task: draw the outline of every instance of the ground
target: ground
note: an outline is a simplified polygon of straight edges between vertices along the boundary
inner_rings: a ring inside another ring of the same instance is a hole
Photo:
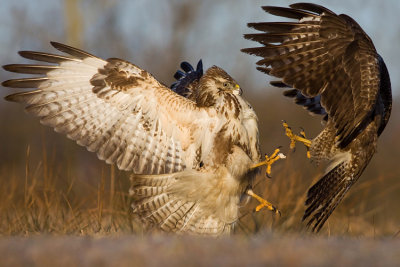
[[[257,236],[247,237],[229,237],[217,239],[183,236],[167,236],[163,235],[149,236],[88,237],[68,236],[51,236],[41,235],[29,238],[19,237],[4,237],[0,239],[0,254],[5,255],[0,258],[0,266],[129,266],[272,266],[399,266],[400,260],[400,240],[392,238],[376,239],[364,239],[331,237],[309,236],[304,237],[272,234],[262,234]]]

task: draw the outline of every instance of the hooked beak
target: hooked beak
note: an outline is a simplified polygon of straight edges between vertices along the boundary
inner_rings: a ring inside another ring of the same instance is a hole
[[[241,96],[243,92],[243,91],[239,85],[237,83],[235,86],[235,93],[236,91],[238,95]]]

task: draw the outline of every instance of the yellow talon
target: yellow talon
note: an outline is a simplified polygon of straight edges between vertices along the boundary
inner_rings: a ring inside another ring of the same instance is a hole
[[[257,212],[259,211],[264,207],[265,207],[270,210],[277,214],[281,215],[281,212],[274,206],[266,200],[256,194],[250,189],[246,191],[246,193],[261,203],[255,208],[256,213]]]
[[[307,158],[311,158],[310,148],[311,147],[305,144],[307,151],[307,153],[306,151]],[[303,128],[301,128],[300,134],[302,138],[307,139],[305,140],[310,140],[306,138],[306,136],[305,132]]]
[[[280,153],[280,148],[277,148],[269,158],[266,154],[265,156],[265,160],[258,163],[252,166],[251,168],[254,169],[259,167],[265,165],[267,166],[266,171],[268,177],[270,177],[271,171],[271,167],[273,163],[280,159],[283,159],[287,157],[282,153]]]
[[[311,140],[307,139],[305,133],[303,129],[301,129],[300,136],[298,135],[293,134],[292,130],[291,129],[285,121],[283,121],[283,127],[285,128],[285,132],[288,137],[289,137],[290,141],[290,148],[294,150],[296,141],[302,142],[306,147],[307,149],[307,157],[310,158],[311,158],[310,148],[311,144]]]

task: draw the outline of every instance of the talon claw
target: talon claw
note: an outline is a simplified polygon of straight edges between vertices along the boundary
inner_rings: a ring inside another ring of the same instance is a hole
[[[287,136],[288,136],[290,140],[290,144],[289,147],[294,151],[295,151],[296,145],[296,141],[302,142],[306,147],[307,149],[307,157],[310,158],[311,156],[310,152],[309,152],[311,144],[311,140],[307,139],[306,136],[304,129],[301,126],[300,129],[300,133],[299,135],[293,134],[293,132],[288,124],[284,121],[283,122],[283,127],[285,128],[285,132]]]
[[[301,126],[300,128],[300,133],[301,137],[302,137],[306,139],[305,131],[304,130]]]
[[[252,169],[265,165],[267,166],[266,170],[266,174],[268,178],[271,178],[270,173],[271,175],[271,167],[274,162],[280,159],[283,159],[287,157],[282,153],[281,154],[280,149],[279,147],[271,154],[273,155],[269,156],[266,153],[265,156],[265,160],[254,165],[250,168]]]
[[[254,198],[261,203],[255,208],[256,213],[257,212],[259,211],[264,207],[265,207],[270,210],[274,212],[276,214],[281,214],[281,212],[273,205],[266,200],[262,198],[256,194],[250,189],[246,191],[246,193]]]

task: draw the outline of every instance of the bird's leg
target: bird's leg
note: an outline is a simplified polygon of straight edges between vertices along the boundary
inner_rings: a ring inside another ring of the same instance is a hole
[[[265,160],[251,166],[251,169],[254,169],[264,165],[268,166],[267,167],[266,172],[268,177],[270,177],[271,171],[271,165],[278,160],[286,158],[286,156],[282,153],[280,153],[280,148],[277,148],[270,157],[267,155],[265,155]]]
[[[270,210],[277,214],[281,215],[281,212],[274,206],[269,202],[256,194],[251,190],[253,189],[248,189],[246,193],[250,196],[256,199],[260,203],[255,209],[256,212],[260,211],[263,207],[265,207]]]
[[[303,129],[301,129],[300,135],[294,135],[291,129],[285,121],[283,121],[283,127],[285,128],[285,132],[286,134],[290,139],[290,148],[294,150],[296,141],[302,142],[306,147],[307,149],[307,157],[310,158],[311,156],[310,152],[311,140],[307,139],[305,135],[305,133]]]
[[[308,145],[304,143],[306,147],[307,151],[306,154],[307,152],[306,156],[307,154],[307,158],[311,158],[310,147],[311,145],[311,141],[310,140],[306,138],[306,136],[305,132],[303,128],[301,128],[300,135],[303,138],[309,141],[310,141],[309,144],[310,145]]]

